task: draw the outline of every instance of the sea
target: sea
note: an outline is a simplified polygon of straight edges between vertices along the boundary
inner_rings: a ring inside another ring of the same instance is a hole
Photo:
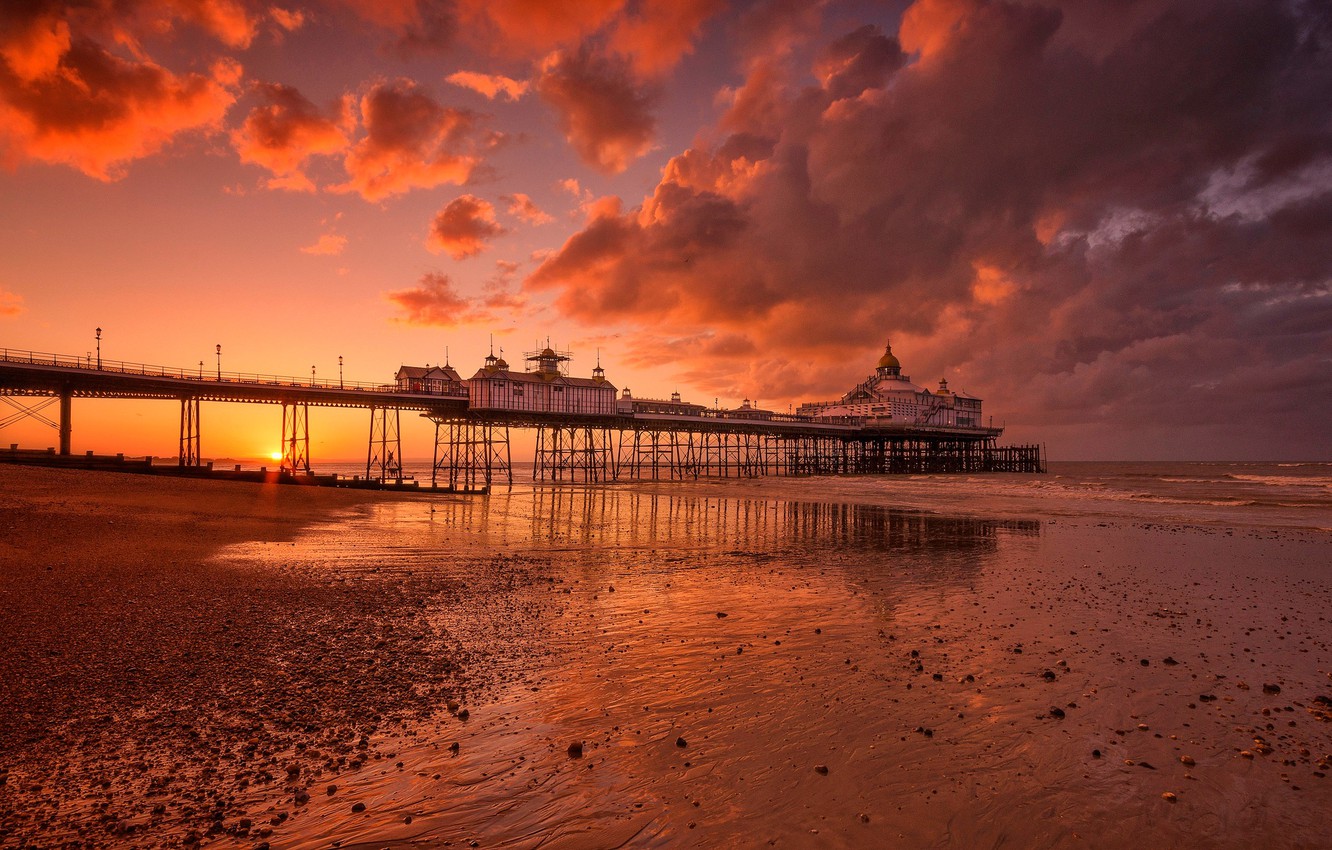
[[[1332,531],[1332,462],[1055,462],[1050,462],[1047,474],[986,474],[770,477],[749,479],[690,479],[682,481],[617,482],[596,487],[651,489],[665,494],[744,497],[874,505],[943,515],[958,514],[999,518],[1032,518],[1085,517],[1216,525],[1257,526]],[[499,482],[494,493],[517,495],[560,486],[534,481],[532,464],[514,463],[512,484]],[[364,460],[315,461],[316,473],[365,477]],[[428,487],[432,478],[430,459],[405,459],[403,475]],[[274,462],[250,458],[240,463],[246,469],[272,466]]]

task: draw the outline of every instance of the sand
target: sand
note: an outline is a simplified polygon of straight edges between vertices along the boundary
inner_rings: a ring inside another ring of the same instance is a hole
[[[732,499],[665,488],[548,491],[485,499],[404,499],[388,495],[0,467],[5,537],[0,553],[0,765],[0,842],[17,846],[462,847],[1327,847],[1332,720],[1329,537],[1305,531],[1098,521],[942,517],[856,506]]]

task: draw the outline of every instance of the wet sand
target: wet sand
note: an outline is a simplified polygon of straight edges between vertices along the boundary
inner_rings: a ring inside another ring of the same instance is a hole
[[[1330,537],[1311,531],[1069,519],[992,519],[719,494],[716,487],[565,489],[482,499],[413,499],[201,482],[137,482],[106,474],[0,469],[7,537],[0,555],[2,670],[0,842],[20,846],[262,846],[302,848],[411,846],[560,847],[1327,847],[1332,704]]]

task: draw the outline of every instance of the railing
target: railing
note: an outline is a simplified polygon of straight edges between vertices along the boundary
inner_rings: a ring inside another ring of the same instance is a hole
[[[167,378],[217,384],[234,384],[300,387],[361,392],[399,393],[406,395],[421,395],[439,398],[468,399],[467,388],[439,393],[430,393],[400,389],[396,383],[388,384],[270,375],[266,374],[222,371],[198,367],[190,369],[96,358],[92,356],[81,357],[4,348],[0,348],[0,361],[76,369],[94,372]],[[764,422],[808,425],[812,424],[857,427],[877,424],[906,425],[902,422],[880,423],[873,417],[853,416],[819,417],[771,412],[718,410],[705,408],[694,414],[678,414],[683,417],[739,422]],[[992,430],[983,426],[946,426],[926,424],[915,426],[921,429],[942,428],[950,430],[967,429],[979,431]],[[657,414],[645,413],[649,419]]]
[[[398,385],[333,379],[321,379],[226,371],[204,367],[183,368],[96,358],[92,356],[81,357],[4,348],[0,348],[0,361],[77,369],[86,371],[205,382],[215,384],[222,383],[319,388],[333,390],[388,392],[400,392]],[[454,398],[456,394],[446,394],[430,394]]]

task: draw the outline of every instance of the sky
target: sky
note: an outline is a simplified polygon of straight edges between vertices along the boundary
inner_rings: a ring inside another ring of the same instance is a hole
[[[898,0],[883,2],[608,0],[556,4],[531,0],[91,0],[0,3],[0,347],[94,356],[99,326],[103,359],[216,369],[240,372],[328,378],[389,382],[399,366],[449,362],[469,377],[493,344],[512,362],[547,342],[574,353],[573,374],[588,375],[599,357],[610,381],[636,394],[736,407],[746,397],[771,410],[836,397],[870,373],[887,340],[917,383],[970,391],[1013,443],[1044,443],[1051,459],[1332,460],[1332,10],[1313,0]],[[78,401],[74,413],[74,450],[174,453],[179,409],[168,402]],[[278,409],[204,404],[204,455],[265,455],[281,436]],[[312,412],[313,459],[364,454],[365,412]],[[30,419],[4,429],[0,443],[54,445],[54,431]],[[410,423],[407,456],[431,454],[426,423]]]

